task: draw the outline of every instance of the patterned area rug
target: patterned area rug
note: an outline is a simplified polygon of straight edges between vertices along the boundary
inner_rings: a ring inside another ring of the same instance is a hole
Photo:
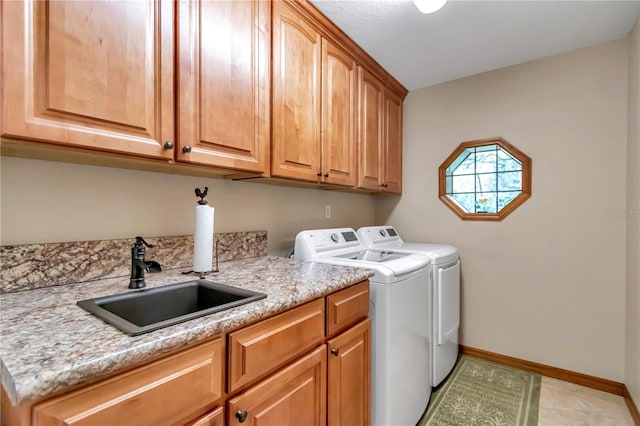
[[[471,357],[462,355],[448,378],[432,393],[429,405],[418,426],[463,426],[480,425],[503,426],[536,426],[538,419],[538,409],[541,379],[539,375]]]

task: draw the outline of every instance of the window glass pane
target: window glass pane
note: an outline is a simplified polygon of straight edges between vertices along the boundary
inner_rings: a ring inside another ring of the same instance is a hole
[[[519,171],[515,171],[513,172],[504,172],[498,173],[498,190],[501,191],[522,190],[522,173]]]
[[[494,192],[476,193],[475,207],[476,205],[476,213],[495,213],[497,212],[496,208],[497,194]]]
[[[522,166],[520,162],[514,158],[508,153],[502,149],[498,149],[498,171],[512,171],[521,170]]]
[[[483,192],[496,191],[496,173],[486,173],[484,174],[480,174],[476,175],[477,177],[477,182],[476,191]]]
[[[498,209],[500,210],[506,206],[508,204],[515,198],[520,194],[520,191],[513,191],[509,192],[502,192],[498,193]]]
[[[473,193],[475,190],[475,182],[474,184],[475,176],[473,175],[468,175],[464,176],[452,176],[453,186],[453,193],[460,193],[469,192]]]
[[[474,206],[475,198],[475,194],[471,193],[472,194],[455,194],[450,197],[453,200],[458,203],[460,207],[464,210],[469,213],[473,213],[475,210]]]
[[[475,173],[475,154],[467,149],[461,153],[447,170],[447,175],[452,175],[471,174]]]
[[[454,179],[450,176],[446,176],[446,194],[451,194],[452,192],[452,179]]]
[[[476,153],[476,173],[491,172],[495,172],[497,168],[496,163],[497,157],[496,150],[491,150],[493,151],[488,151]]]
[[[475,148],[476,152],[493,151],[494,151],[500,148],[499,146],[494,144],[492,145],[479,146]]]

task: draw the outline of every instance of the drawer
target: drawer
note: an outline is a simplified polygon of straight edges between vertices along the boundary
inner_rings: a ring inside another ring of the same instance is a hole
[[[369,283],[368,280],[331,294],[326,297],[326,336],[330,337],[354,324],[360,320],[368,317],[369,307]]]
[[[217,339],[194,348],[87,387],[36,405],[33,410],[33,424],[38,425],[126,425],[130,424],[169,425],[214,402],[222,396],[222,370],[224,353],[223,340]]]
[[[187,426],[224,426],[224,411],[223,407],[217,407],[217,408],[204,415],[193,422],[188,424]]]
[[[228,372],[229,392],[233,392],[238,389],[293,359],[322,342],[324,338],[324,299],[317,300],[229,334],[229,367]]]

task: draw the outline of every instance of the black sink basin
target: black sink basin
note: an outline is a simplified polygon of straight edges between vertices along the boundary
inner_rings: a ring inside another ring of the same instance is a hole
[[[265,294],[220,284],[204,280],[192,281],[80,301],[76,304],[130,335],[135,336],[199,317],[231,308],[265,298]]]

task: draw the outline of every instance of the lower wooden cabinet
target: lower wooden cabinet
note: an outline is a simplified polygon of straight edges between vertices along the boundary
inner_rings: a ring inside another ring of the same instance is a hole
[[[2,396],[1,424],[48,425],[155,425],[221,426],[241,424],[267,426],[331,425],[366,426],[370,423],[370,322],[368,318],[369,284],[366,280],[196,346],[101,381],[43,401],[16,407],[7,406],[4,390]]]
[[[241,424],[267,426],[302,425],[326,425],[326,349],[323,345],[277,373],[246,391],[228,402],[228,426]]]
[[[364,282],[326,296],[327,326],[327,335],[331,336],[331,330],[346,330],[326,341],[326,345],[319,347],[228,401],[227,410],[227,425],[270,425],[278,426],[323,425],[367,426],[370,422],[370,356],[371,350],[370,321],[367,317],[369,302],[368,282]],[[297,310],[304,309],[308,312],[314,312],[317,308],[312,309],[316,301],[276,317],[278,328],[265,327],[261,323],[248,327],[230,335],[230,355],[233,351],[233,339],[260,326],[261,338],[254,336],[248,341],[262,342],[298,324],[311,315],[294,314]],[[250,363],[240,363],[241,358],[230,356],[229,370],[240,369],[240,365],[246,365],[247,371]],[[264,348],[253,356],[269,359],[271,353]],[[300,334],[297,340],[309,332]]]
[[[222,372],[224,356],[222,339],[218,338],[212,341],[96,384],[38,404],[33,409],[33,425],[125,425],[129,424],[172,425],[191,413],[203,408],[222,397]]]
[[[327,342],[328,350],[328,426],[337,425],[363,426],[370,424],[370,351],[371,347],[370,326],[370,320],[367,319],[336,337]]]

